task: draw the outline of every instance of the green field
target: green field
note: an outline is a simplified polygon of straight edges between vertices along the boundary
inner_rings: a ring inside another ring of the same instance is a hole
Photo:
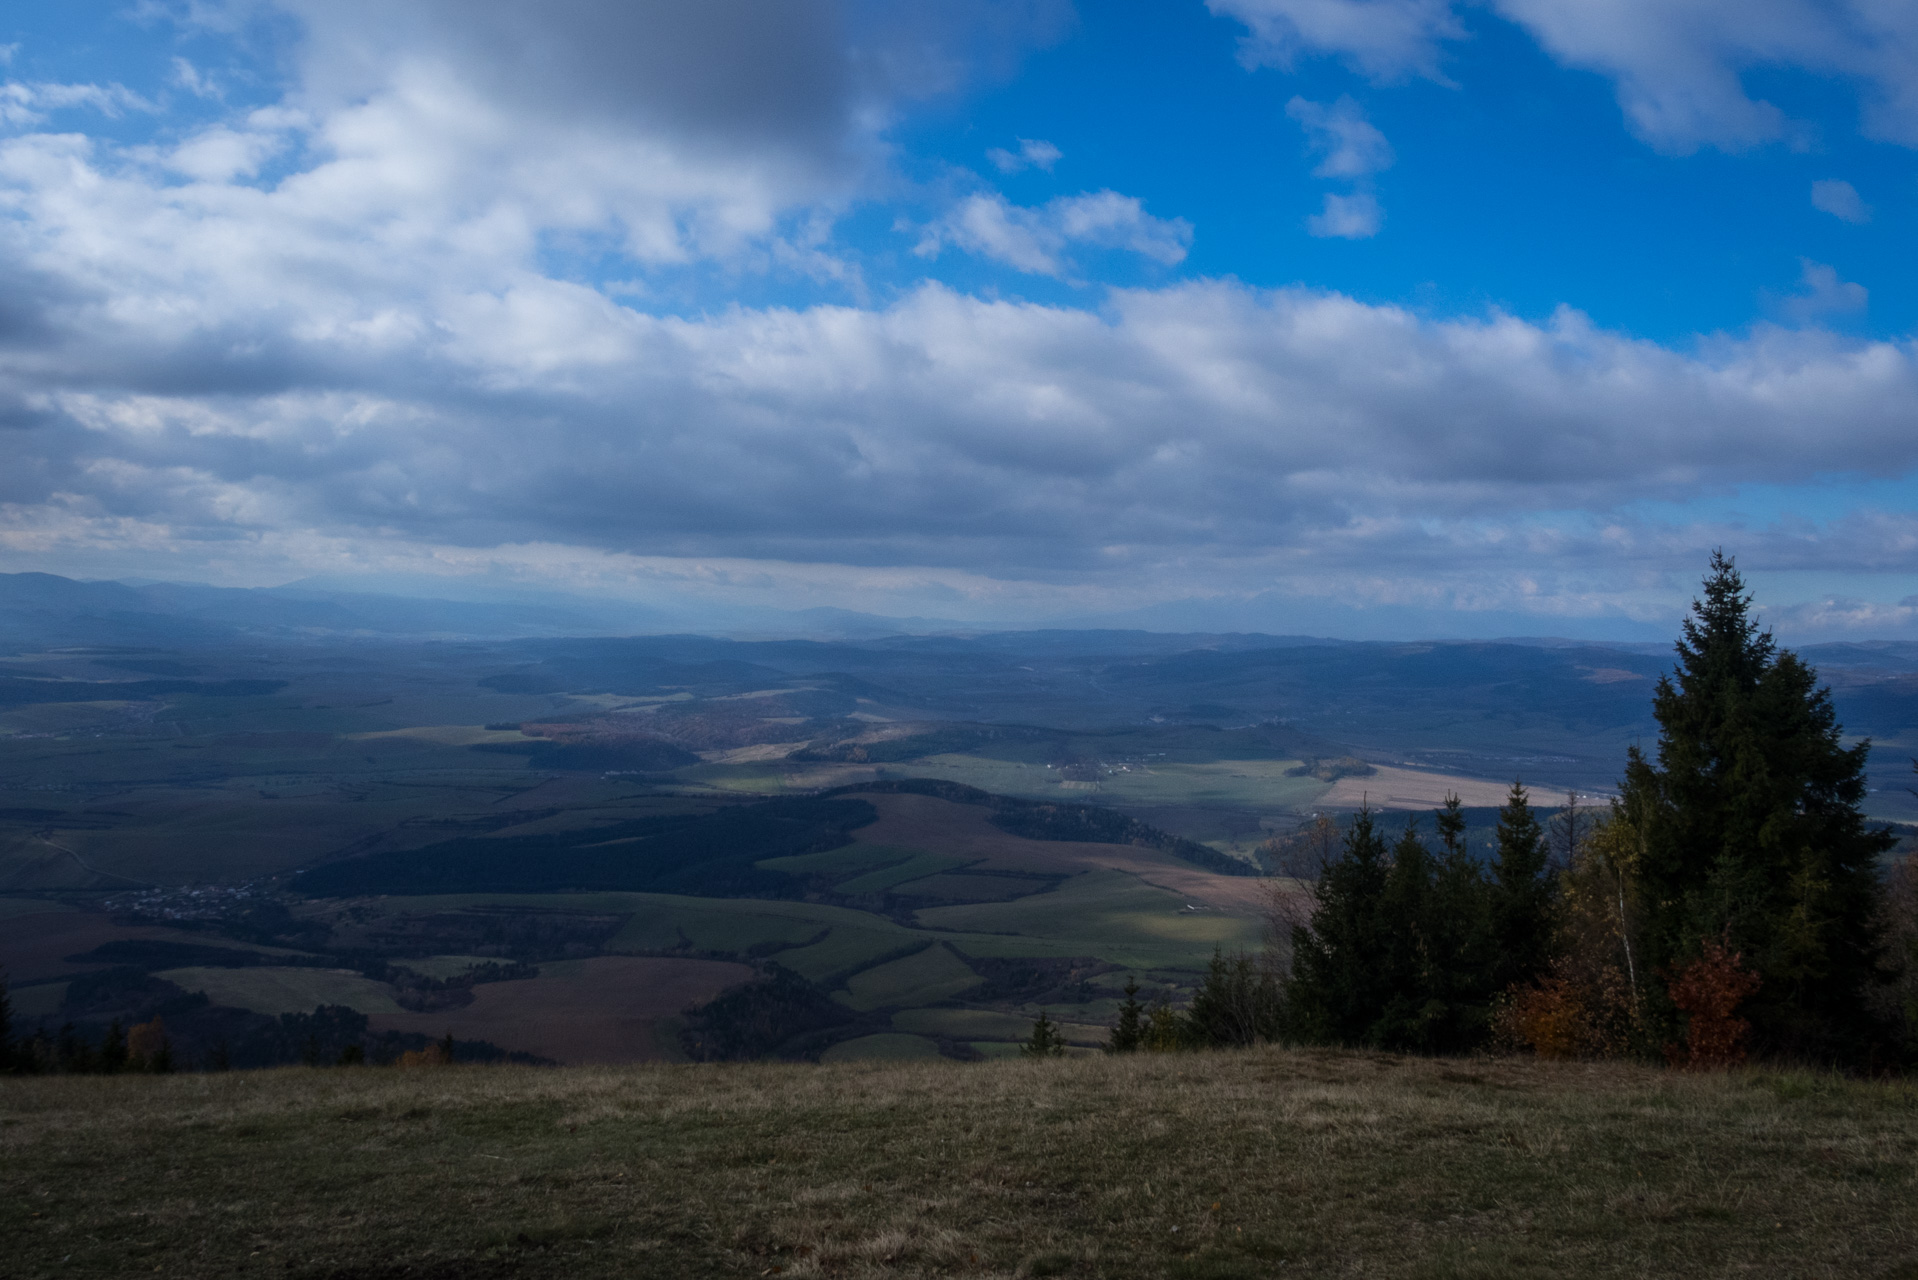
[[[270,1015],[311,1012],[320,1005],[344,1005],[370,1015],[402,1013],[387,985],[348,971],[305,968],[195,968],[162,971],[156,975],[190,992],[204,991],[214,1004],[243,1008]]]
[[[925,908],[916,913],[916,920],[930,928],[988,933],[1016,933],[1026,937],[1078,942],[1091,954],[1134,968],[1200,966],[1215,946],[1255,948],[1263,938],[1260,924],[1250,918],[1189,909],[1184,899],[1121,871],[1094,871],[1077,876],[1050,892],[1007,902]]]
[[[843,998],[850,1007],[862,1011],[884,1008],[933,1004],[960,996],[983,981],[947,945],[937,944],[906,957],[862,970],[848,978]]]
[[[1918,1271],[1918,1098],[1910,1084],[1759,1070],[1695,1076],[1647,1068],[1269,1049],[1192,1055],[1088,1056],[1040,1062],[861,1061],[813,1066],[284,1070],[207,1076],[26,1078],[0,1092],[0,1226],[9,1274],[95,1276],[467,1277],[1082,1276],[1239,1280],[1288,1275],[1555,1280],[1559,1277],[1904,1277]],[[904,1032],[843,1051],[919,1053]]]
[[[840,1042],[820,1056],[822,1064],[867,1061],[903,1061],[939,1059],[941,1055],[937,1045],[921,1036],[896,1033],[879,1033]]]

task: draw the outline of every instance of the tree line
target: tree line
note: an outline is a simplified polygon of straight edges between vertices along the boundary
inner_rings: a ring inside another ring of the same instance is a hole
[[[1465,816],[1457,798],[1392,834],[1365,808],[1341,831],[1325,820],[1304,834],[1321,852],[1310,891],[1276,894],[1274,943],[1263,956],[1216,957],[1187,1008],[1140,1004],[1131,985],[1107,1046],[1118,1052],[1283,1040],[1437,1054],[1506,1048],[1551,1057],[1631,1057],[1699,1068],[1731,1065],[1751,1055],[1872,1070],[1907,1067],[1918,1054],[1918,878],[1910,859],[1884,868],[1897,836],[1865,818],[1867,740],[1849,746],[1815,671],[1752,620],[1750,595],[1731,558],[1718,552],[1683,629],[1675,670],[1656,685],[1652,708],[1661,732],[1653,755],[1631,748],[1617,798],[1600,812],[1570,804],[1547,825],[1516,782],[1499,814],[1492,856],[1484,861],[1467,849]]]

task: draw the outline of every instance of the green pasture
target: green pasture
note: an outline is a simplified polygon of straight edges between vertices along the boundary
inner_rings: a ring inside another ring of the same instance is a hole
[[[919,1036],[893,1032],[875,1034],[840,1042],[824,1052],[819,1060],[823,1063],[833,1063],[859,1061],[892,1061],[938,1059],[941,1055],[936,1043]]]
[[[985,1009],[959,1008],[907,1008],[894,1013],[891,1020],[895,1030],[929,1036],[943,1036],[958,1040],[977,1041],[999,1040],[1016,1041],[1029,1038],[1033,1020],[1026,1015]]]
[[[1068,880],[1052,891],[1002,903],[985,903],[925,908],[915,914],[925,927],[978,933],[1017,934],[1025,937],[1072,942],[1088,954],[1131,967],[1201,968],[1215,946],[1253,948],[1261,941],[1260,924],[1250,919],[1210,911],[1190,912],[1182,898],[1121,871],[1091,871]]]
[[[762,868],[805,876],[851,876],[896,866],[922,855],[921,851],[897,846],[853,842],[828,851],[762,860],[754,864]]]
[[[968,865],[974,860],[921,852],[902,864],[869,872],[840,883],[834,887],[838,892],[850,895],[878,893],[943,872]]]
[[[980,984],[983,980],[946,945],[936,944],[911,955],[863,970],[848,978],[845,990],[837,996],[851,1007],[862,1012],[887,1007],[926,1005],[953,998]]]
[[[1053,883],[1046,879],[1009,876],[951,874],[937,874],[895,886],[900,895],[917,898],[929,898],[958,903],[1002,902],[1044,891]]]
[[[307,968],[210,968],[190,967],[159,972],[155,975],[191,992],[204,991],[213,1004],[242,1008],[273,1016],[290,1013],[307,1013],[322,1005],[343,1005],[369,1015],[403,1013],[387,984],[375,982],[351,971]]]

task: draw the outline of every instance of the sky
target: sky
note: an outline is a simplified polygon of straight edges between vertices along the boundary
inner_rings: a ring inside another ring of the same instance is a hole
[[[1785,639],[1918,638],[1918,10],[1906,0],[758,0],[411,0],[66,0],[0,12],[0,570],[262,586],[298,581],[443,594],[561,591],[718,616],[824,606],[977,625],[1107,625],[1348,635],[1669,637],[1716,546],[1733,554]]]

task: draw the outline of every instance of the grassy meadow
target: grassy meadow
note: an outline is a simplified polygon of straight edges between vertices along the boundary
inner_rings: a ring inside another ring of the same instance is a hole
[[[400,1276],[1083,1276],[1258,1277],[1289,1274],[1433,1277],[1661,1276],[1918,1277],[1918,1086],[1756,1070],[1698,1077],[1645,1068],[1281,1050],[966,1064],[931,1059],[901,1034],[891,1062],[598,1068],[308,1069],[166,1077],[51,1077],[9,1080],[0,1091],[0,1269],[10,1276],[241,1275],[350,1278]]]

